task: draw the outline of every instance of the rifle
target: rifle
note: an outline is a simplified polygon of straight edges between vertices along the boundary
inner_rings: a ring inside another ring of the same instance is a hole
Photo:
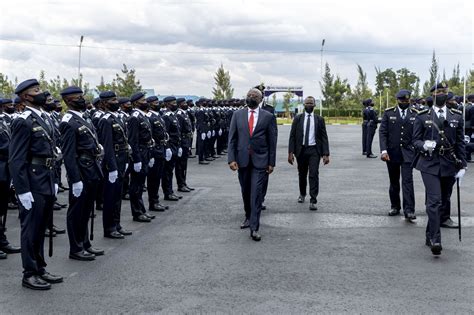
[[[51,216],[49,222],[49,257],[52,257],[53,255],[53,220],[53,211],[51,211]]]
[[[91,230],[90,235],[90,239],[91,241],[94,240],[94,222],[95,214],[94,210],[95,206],[92,207],[91,216],[91,224],[90,228]]]
[[[459,240],[461,243],[461,212],[460,195],[460,185],[459,178],[456,179],[457,189],[457,197],[458,215],[458,230]]]

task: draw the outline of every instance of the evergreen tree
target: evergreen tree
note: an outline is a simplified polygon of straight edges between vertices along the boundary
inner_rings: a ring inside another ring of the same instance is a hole
[[[15,97],[14,92],[15,88],[17,84],[15,84],[9,80],[8,76],[1,73],[0,74],[0,97],[8,98],[12,98]]]
[[[128,97],[134,93],[143,90],[139,80],[136,77],[135,70],[126,68],[128,67],[124,63],[121,71],[121,75],[116,73],[116,77],[111,84],[111,89],[115,91],[119,96],[123,96]]]
[[[225,70],[222,63],[219,68],[218,68],[214,77],[215,85],[217,85],[213,88],[212,92],[215,100],[222,100],[229,99],[233,97],[234,90],[230,82],[230,76],[229,71],[225,71]]]
[[[326,62],[325,66],[325,70],[322,81],[324,82],[320,82],[320,85],[324,99],[322,105],[327,108],[329,108],[332,104],[333,106],[333,87],[334,77],[331,73],[331,71],[328,63]]]
[[[356,85],[351,94],[351,99],[354,103],[361,104],[363,100],[371,97],[372,96],[372,92],[368,86],[367,78],[367,74],[363,71],[362,67],[358,64],[357,63],[358,80]]]
[[[433,52],[430,69],[429,70],[430,76],[429,80],[424,82],[423,89],[423,95],[425,96],[430,95],[430,90],[433,85],[437,82],[439,77],[439,73],[438,64],[436,58],[435,51],[433,51]]]

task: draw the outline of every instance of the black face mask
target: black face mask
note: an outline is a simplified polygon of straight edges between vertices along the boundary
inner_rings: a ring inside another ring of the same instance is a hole
[[[305,106],[305,112],[309,114],[313,113],[314,111],[314,106]]]
[[[143,111],[145,111],[149,109],[149,104],[146,102],[142,103],[140,103],[138,104],[138,108]]]
[[[40,107],[44,106],[46,102],[46,97],[43,92],[39,94],[35,95],[29,95],[34,99],[30,102],[34,105]]]
[[[402,110],[406,110],[409,106],[409,103],[398,103],[398,105]]]
[[[174,105],[169,105],[169,109],[174,112],[177,111],[178,107],[178,105],[176,104]]]
[[[446,102],[447,98],[447,94],[439,94],[441,95],[436,95],[436,97],[434,97],[434,98],[436,102],[436,106],[441,107],[443,107]]]
[[[50,112],[56,109],[56,105],[53,101],[53,103],[48,103],[44,104],[43,108],[44,108],[45,111]]]
[[[86,109],[86,103],[84,99],[83,98],[73,101],[70,102],[70,106],[75,110],[80,111],[85,111]]]
[[[131,106],[124,106],[123,108],[122,106],[122,111],[126,113],[131,113],[133,109],[132,108]]]
[[[247,105],[250,109],[254,109],[258,107],[258,103],[259,104],[257,100],[252,98],[247,97],[246,99],[246,103]]]
[[[56,106],[54,110],[59,113],[63,112],[62,111],[62,107],[60,107]]]
[[[15,112],[15,108],[13,107],[5,107],[4,111],[8,114],[13,114]]]

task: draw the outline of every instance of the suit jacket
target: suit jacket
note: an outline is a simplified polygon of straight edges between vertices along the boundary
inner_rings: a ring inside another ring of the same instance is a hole
[[[249,133],[248,122],[248,109],[244,108],[235,112],[232,117],[229,133],[228,152],[228,163],[235,162],[241,167],[247,167],[250,160],[255,168],[265,168],[269,166],[275,166],[276,162],[276,142],[277,136],[275,135],[276,129],[274,116],[262,109],[257,109],[259,110],[257,123],[251,137]]]
[[[296,157],[299,157],[303,146],[304,138],[304,121],[306,112],[296,115],[293,121],[290,133],[289,142],[289,147],[288,152],[295,154]],[[320,116],[314,113],[313,112],[314,120],[314,130],[318,154],[321,156],[330,156],[329,147],[329,143],[324,119]]]
[[[379,130],[380,148],[381,151],[386,150],[390,158],[390,161],[397,163],[407,162],[411,163],[414,159],[415,155],[415,148],[412,142],[413,128],[417,113],[414,109],[410,108],[406,109],[405,119],[402,120],[398,106],[387,109],[384,113]]]
[[[461,112],[453,109],[447,110],[445,122],[441,124],[434,110],[431,109],[420,112],[415,121],[413,135],[413,144],[420,153],[419,159],[416,162],[416,168],[423,172],[434,175],[440,175],[444,177],[454,176],[457,171],[454,158],[451,154],[447,153],[440,155],[440,149],[446,146],[446,142],[449,142],[457,159],[461,160],[463,166],[466,167],[465,152],[465,145],[463,137],[463,130],[464,126]],[[423,148],[424,140],[433,140],[437,142],[436,149],[433,151],[431,157]],[[446,139],[444,142],[434,123],[437,124],[444,132]]]

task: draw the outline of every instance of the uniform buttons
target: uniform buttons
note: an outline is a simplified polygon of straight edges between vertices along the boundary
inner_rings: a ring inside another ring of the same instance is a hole
[[[403,135],[403,132],[401,132],[401,135]]]
[[[400,144],[400,148],[401,147],[404,145]],[[402,140],[401,138],[400,140]]]

